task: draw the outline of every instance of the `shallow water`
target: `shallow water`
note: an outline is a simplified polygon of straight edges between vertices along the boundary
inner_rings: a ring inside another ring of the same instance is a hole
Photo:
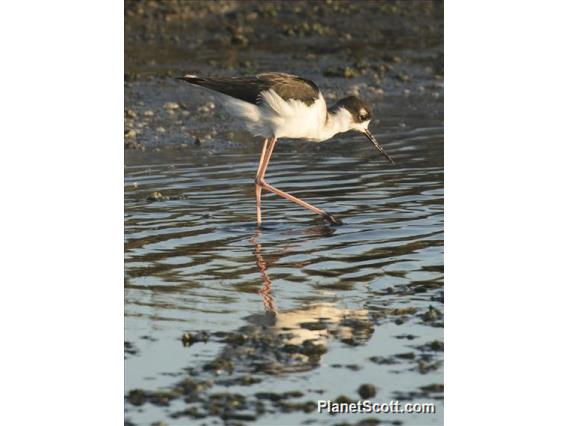
[[[392,121],[383,125],[382,143],[398,163],[392,167],[361,136],[344,135],[325,144],[279,141],[267,172],[267,181],[343,219],[343,226],[329,226],[314,214],[272,194],[263,193],[263,228],[255,227],[254,175],[259,155],[260,141],[226,147],[220,151],[210,147],[127,153],[125,173],[125,324],[126,340],[133,350],[126,357],[126,389],[169,389],[186,376],[211,379],[209,394],[233,391],[253,399],[258,392],[302,391],[297,401],[334,400],[342,394],[357,401],[359,385],[372,382],[379,390],[372,401],[387,402],[393,399],[436,403],[436,414],[329,415],[299,410],[284,411],[270,405],[256,417],[258,424],[332,424],[370,418],[414,424],[440,424],[443,413],[442,394],[420,390],[425,386],[443,383],[442,351],[425,349],[430,342],[443,340],[443,263],[443,203],[442,128],[418,124],[401,129],[395,115],[390,113]],[[282,359],[278,348],[235,347],[212,335],[221,332],[280,338],[279,344],[301,345],[310,340],[326,349],[322,357]],[[153,405],[127,406],[126,419],[141,425],[164,419],[169,424],[222,424],[217,416],[168,418],[188,405],[182,400],[172,400],[167,407]],[[203,366],[220,356],[234,360],[234,370],[209,374]],[[211,332],[211,340],[185,347],[180,339],[184,332]],[[244,386],[222,381],[244,375],[259,381]],[[172,199],[151,202],[146,199],[154,190]],[[433,308],[438,312],[432,320],[426,313]],[[416,308],[405,311],[393,310],[397,308]]]

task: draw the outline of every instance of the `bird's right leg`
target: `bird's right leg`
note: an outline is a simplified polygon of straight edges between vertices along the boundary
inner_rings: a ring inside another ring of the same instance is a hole
[[[267,161],[266,160],[267,149],[269,144],[269,139],[265,139],[263,146],[255,180],[256,188],[256,203],[257,223],[260,227],[261,221],[261,203],[262,187],[259,183],[262,175],[261,174],[262,171],[265,170]]]

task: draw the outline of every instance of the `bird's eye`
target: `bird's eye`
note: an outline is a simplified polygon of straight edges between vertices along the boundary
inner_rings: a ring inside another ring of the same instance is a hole
[[[359,118],[361,121],[365,121],[367,118],[367,116],[365,115],[360,115]]]

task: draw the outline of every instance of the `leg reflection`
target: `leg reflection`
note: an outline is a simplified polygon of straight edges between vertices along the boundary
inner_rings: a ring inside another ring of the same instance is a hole
[[[257,241],[261,234],[261,230],[257,230],[254,237],[251,240],[255,247],[255,254],[257,266],[263,280],[263,287],[259,291],[259,293],[262,297],[264,306],[266,311],[277,315],[277,309],[275,300],[271,293],[272,287],[272,282],[267,272],[267,265],[264,259],[261,251],[262,245]]]

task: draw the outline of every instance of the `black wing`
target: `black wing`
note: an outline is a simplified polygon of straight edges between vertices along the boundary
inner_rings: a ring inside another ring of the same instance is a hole
[[[181,78],[181,80],[219,92],[250,103],[258,105],[262,104],[262,97],[259,95],[264,91],[272,89],[285,100],[293,99],[302,101],[308,105],[312,104],[319,98],[319,89],[312,81],[293,75],[281,73],[263,73],[255,76],[251,76],[227,78],[205,78],[188,75]]]

